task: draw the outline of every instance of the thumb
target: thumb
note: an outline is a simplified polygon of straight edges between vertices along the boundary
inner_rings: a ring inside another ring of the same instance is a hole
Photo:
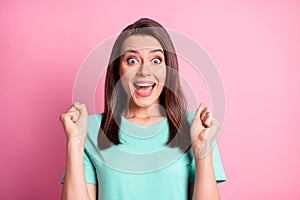
[[[73,123],[72,118],[69,113],[64,113],[66,114],[62,114],[60,117],[60,121],[63,123]]]
[[[81,116],[87,116],[88,114],[86,107],[84,103],[75,102],[74,105],[75,108],[79,111]]]
[[[201,103],[197,109],[195,115],[193,119],[194,122],[195,120],[195,123],[199,123],[202,124],[200,117],[202,110],[203,112],[204,107],[205,106]]]

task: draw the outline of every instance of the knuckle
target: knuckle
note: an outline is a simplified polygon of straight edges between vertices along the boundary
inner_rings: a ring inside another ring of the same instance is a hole
[[[63,121],[64,121],[64,120],[66,116],[65,112],[64,114],[61,114],[60,116],[60,120]]]

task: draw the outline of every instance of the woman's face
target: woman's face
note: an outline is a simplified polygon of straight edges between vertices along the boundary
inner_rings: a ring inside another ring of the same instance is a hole
[[[165,82],[166,78],[166,66],[165,62],[164,51],[161,45],[158,40],[151,36],[145,35],[134,35],[127,38],[124,42],[121,49],[122,55],[120,62],[120,74],[122,85],[130,99],[130,103],[134,103],[132,104],[139,107],[148,107],[154,104],[159,104],[159,97],[164,87]]]

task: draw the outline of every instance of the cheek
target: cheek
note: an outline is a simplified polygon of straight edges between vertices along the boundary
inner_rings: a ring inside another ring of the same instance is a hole
[[[128,88],[128,77],[126,75],[126,71],[127,73],[126,67],[125,67],[121,65],[119,69],[120,80],[122,85],[125,90],[129,89]]]
[[[121,64],[119,69],[119,73],[122,83],[126,83],[124,82],[128,81],[129,78],[131,73],[128,71],[130,71],[128,67],[129,66],[123,65]]]
[[[161,68],[157,68],[155,71],[155,74],[157,78],[161,84],[164,84],[166,79],[166,68],[164,67],[159,67]]]
[[[122,86],[126,92],[126,93],[130,95],[132,89],[133,89],[131,84],[130,84],[132,81],[134,77],[135,72],[136,70],[126,66],[122,66],[121,64],[119,72],[120,78],[120,79]]]
[[[133,77],[137,71],[137,67],[129,66],[125,64],[121,64],[119,69],[119,73],[120,77]]]
[[[129,90],[129,80],[127,76],[126,75],[122,75],[124,76],[121,76],[121,83],[123,88],[128,92]]]
[[[126,67],[125,66],[121,64],[119,68],[119,74],[121,78],[126,72]]]

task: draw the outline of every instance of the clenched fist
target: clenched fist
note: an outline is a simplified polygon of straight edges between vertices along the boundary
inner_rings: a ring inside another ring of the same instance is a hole
[[[212,141],[214,140],[217,135],[219,127],[219,122],[214,119],[212,114],[208,108],[205,105],[201,104],[200,105],[197,110],[191,125],[190,132],[192,140],[192,149],[196,160],[197,159],[201,159],[208,155],[212,149]]]
[[[88,128],[88,113],[85,104],[81,103],[75,102],[67,111],[60,116],[60,119],[63,125],[68,140],[72,139],[73,138],[79,138],[83,144],[84,146]]]

